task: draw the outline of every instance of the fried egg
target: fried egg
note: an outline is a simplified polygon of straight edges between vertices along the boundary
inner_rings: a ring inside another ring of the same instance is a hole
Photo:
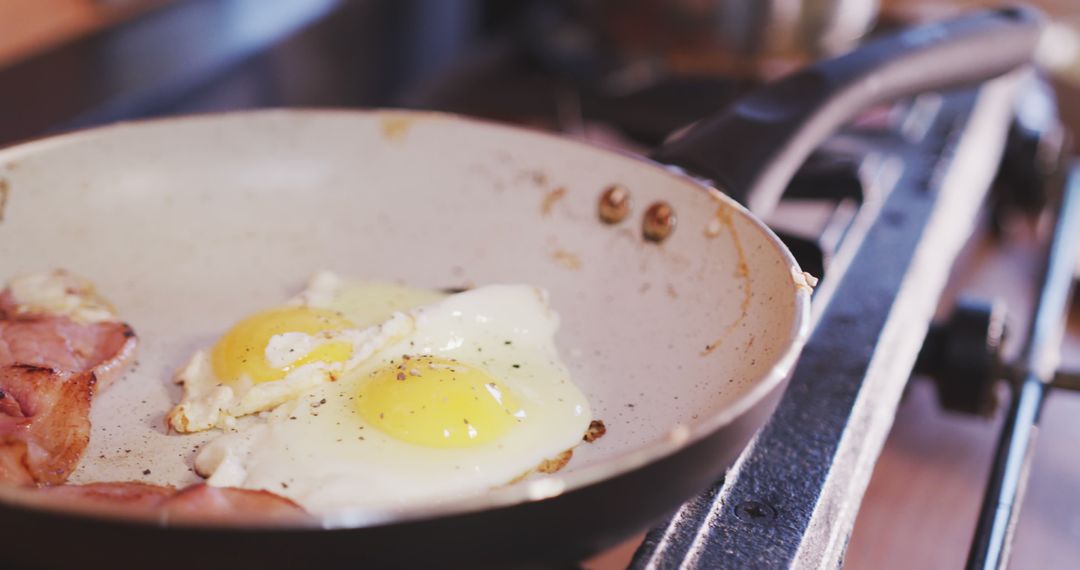
[[[265,362],[276,378],[252,386],[286,382],[304,368],[333,371],[333,379],[313,383],[278,402],[271,410],[227,425],[224,434],[202,446],[195,459],[195,470],[213,485],[267,490],[288,497],[332,526],[367,523],[401,510],[461,499],[516,481],[553,457],[565,460],[589,428],[592,414],[584,394],[571,380],[554,344],[559,317],[549,308],[546,292],[528,285],[490,285],[448,296],[385,285],[348,284],[328,273],[316,277],[290,307],[325,311],[327,328],[316,332],[290,331],[266,338],[265,332],[247,337],[256,345],[264,345]],[[303,355],[282,373],[279,367],[287,358],[272,359],[282,346],[302,344],[282,337],[297,332],[306,336]],[[248,324],[241,320],[217,345]],[[350,347],[325,348],[312,360],[315,350],[342,342]],[[335,319],[346,319],[354,328],[342,327]],[[214,348],[206,352],[212,369]]]
[[[440,299],[444,294],[388,284],[370,283],[348,285],[332,272],[322,272],[313,277],[307,288],[287,305],[262,311],[242,319],[221,337],[213,347],[196,352],[174,379],[184,387],[184,399],[166,417],[171,428],[183,434],[234,425],[235,418],[271,409],[323,383],[331,381],[344,370],[352,369],[387,344],[412,332],[414,325],[412,318],[401,310]]]

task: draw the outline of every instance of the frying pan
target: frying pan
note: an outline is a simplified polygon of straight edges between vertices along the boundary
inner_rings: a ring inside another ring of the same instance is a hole
[[[465,561],[472,567],[577,560],[642,530],[719,477],[771,413],[807,334],[811,287],[776,236],[736,200],[766,214],[799,163],[835,127],[869,104],[909,93],[990,78],[1028,61],[1038,37],[1041,19],[1025,9],[985,12],[887,37],[762,89],[669,142],[649,160],[522,129],[440,114],[396,111],[262,111],[118,125],[31,142],[0,152],[1,256],[4,277],[61,266],[93,279],[141,335],[139,365],[93,402],[91,444],[70,482],[133,480],[182,485],[198,480],[189,470],[193,447],[207,436],[165,434],[161,415],[180,397],[169,378],[185,359],[245,314],[283,302],[315,271],[328,268],[349,276],[438,288],[517,281],[546,287],[562,320],[557,342],[574,378],[609,431],[603,439],[578,448],[571,463],[558,474],[495,490],[480,498],[409,510],[392,519],[349,528],[166,527],[136,517],[42,505],[19,489],[4,489],[0,513],[6,543],[4,563],[24,566],[124,565],[163,568],[251,567],[438,566]],[[629,216],[603,223],[597,215],[602,194],[616,184],[630,196]],[[726,194],[683,171],[706,177]]]

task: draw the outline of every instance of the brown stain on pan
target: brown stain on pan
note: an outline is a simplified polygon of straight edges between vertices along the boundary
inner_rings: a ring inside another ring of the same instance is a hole
[[[572,458],[573,454],[573,447],[562,452],[554,457],[541,460],[535,467],[519,475],[504,485],[505,488],[520,482],[535,473],[552,474],[557,472],[567,465]]]
[[[388,115],[380,118],[380,125],[383,137],[387,141],[395,143],[400,143],[404,141],[413,123],[413,117],[403,116]]]
[[[573,449],[569,449],[552,458],[543,460],[536,468],[537,472],[548,474],[556,473],[568,464],[573,455]]]
[[[10,185],[6,179],[0,178],[0,222],[4,221],[4,213],[8,200],[10,189]]]
[[[706,236],[710,238],[718,237],[726,229],[736,253],[737,260],[734,277],[742,281],[743,297],[740,304],[740,314],[733,322],[729,324],[715,340],[707,344],[700,355],[705,356],[713,352],[735,329],[746,317],[749,311],[752,294],[752,285],[745,251],[738,233],[735,228],[730,208],[724,204],[720,204],[712,220],[705,230]]]
[[[568,269],[575,270],[581,269],[582,265],[582,261],[578,255],[572,252],[562,249],[557,249],[552,254],[552,259],[557,263]]]
[[[567,190],[564,186],[560,186],[546,193],[541,203],[541,214],[546,217],[551,215],[554,207],[560,201],[566,196]]]

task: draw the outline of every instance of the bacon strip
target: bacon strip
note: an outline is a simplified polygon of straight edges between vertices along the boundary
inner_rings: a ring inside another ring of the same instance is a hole
[[[165,522],[266,525],[310,523],[313,519],[300,507],[288,499],[267,491],[211,486],[204,484],[195,484],[178,491],[170,486],[161,486],[137,482],[110,482],[82,485],[63,485],[37,488],[32,491],[37,495],[48,498],[50,503],[62,504],[66,507],[79,506],[129,513],[152,513]]]
[[[138,482],[107,482],[81,485],[64,485],[48,486],[33,488],[36,495],[48,497],[56,503],[65,505],[80,504],[88,506],[119,507],[133,511],[148,511],[159,508],[166,500],[176,494],[176,488],[169,486],[163,486]]]
[[[95,379],[93,372],[78,372],[60,371],[28,365],[17,364],[0,368],[0,482],[12,484],[29,484],[34,483],[55,484],[64,482],[76,466],[89,440],[90,431],[89,410],[94,391]]]
[[[96,389],[105,389],[133,358],[137,340],[129,325],[114,321],[82,323],[60,314],[30,312],[18,304],[10,289],[0,290],[0,483],[25,487],[38,498],[62,506],[151,514],[164,522],[211,523],[235,523],[256,525],[311,522],[310,516],[292,501],[267,491],[212,487],[201,483],[178,491],[173,487],[134,482],[109,482],[84,485],[61,485],[75,468],[88,443],[90,433],[89,408]]]
[[[167,520],[203,523],[278,524],[289,523],[293,524],[312,520],[300,506],[288,499],[268,491],[223,487],[216,487],[204,484],[196,484],[183,489],[161,506]]]
[[[76,467],[89,441],[90,431],[90,403],[96,390],[106,388],[133,359],[137,340],[129,325],[114,321],[79,323],[66,316],[22,312],[9,288],[0,293],[0,484],[62,484]]]
[[[22,316],[15,318],[3,318],[7,315],[0,304],[0,366],[22,364],[74,372],[94,371],[100,388],[105,389],[133,359],[137,340],[135,334],[127,324],[118,322],[103,322],[88,324],[77,323],[66,317],[45,315]]]

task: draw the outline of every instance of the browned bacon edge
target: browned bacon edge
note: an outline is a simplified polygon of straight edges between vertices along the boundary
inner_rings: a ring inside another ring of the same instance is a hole
[[[0,366],[15,364],[26,364],[47,368],[77,372],[91,371],[96,374],[99,389],[106,389],[133,360],[138,340],[131,327],[125,323],[113,321],[83,324],[64,316],[34,313],[16,315],[10,291],[4,290],[0,295]]]
[[[0,483],[17,484],[61,484],[74,469],[89,441],[90,431],[89,411],[96,378],[92,372],[59,371],[28,365],[16,364],[0,368]]]
[[[212,487],[201,483],[177,491],[172,487],[135,482],[109,482],[80,485],[61,485],[75,468],[88,443],[90,432],[89,412],[95,390],[106,388],[133,359],[137,340],[130,326],[121,322],[78,323],[62,315],[19,313],[10,290],[0,291],[0,483],[26,487],[24,491],[46,503],[67,508],[86,508],[125,514],[142,513],[167,523],[235,523],[257,525],[311,522],[310,516],[292,501],[267,491]]]
[[[89,441],[90,431],[90,403],[97,390],[106,388],[134,358],[137,339],[130,326],[119,322],[78,323],[65,316],[45,314],[17,314],[15,301],[10,291],[6,289],[0,293],[0,483],[21,485],[36,484],[54,485],[64,482],[77,465]]]

